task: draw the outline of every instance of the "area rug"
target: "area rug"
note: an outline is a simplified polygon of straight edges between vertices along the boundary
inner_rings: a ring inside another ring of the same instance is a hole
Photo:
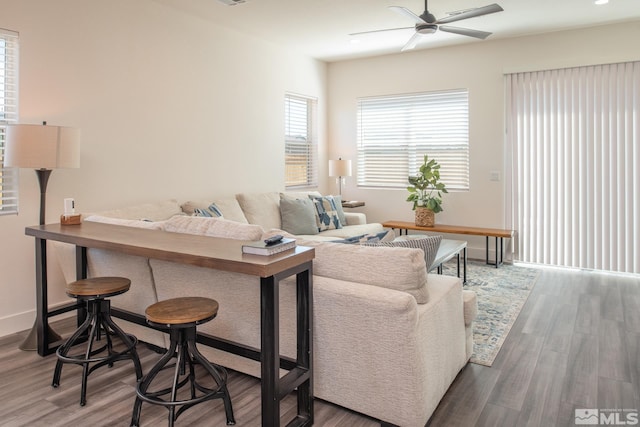
[[[467,264],[467,283],[464,288],[476,292],[478,303],[478,315],[474,322],[473,334],[474,338],[474,352],[470,362],[486,366],[491,366],[528,297],[537,279],[540,270],[519,265],[505,264],[497,268],[478,261],[469,260]],[[456,262],[449,262],[443,265],[443,274],[456,275]]]

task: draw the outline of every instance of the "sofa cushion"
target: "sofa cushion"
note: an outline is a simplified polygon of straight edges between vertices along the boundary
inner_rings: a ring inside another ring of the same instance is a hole
[[[379,246],[394,247],[417,248],[423,251],[426,266],[430,267],[435,259],[442,237],[441,235],[437,235],[433,236],[427,236],[405,240],[384,241],[372,242],[365,242],[364,245]]]
[[[194,216],[207,217],[211,217],[220,218],[224,216],[221,211],[215,203],[210,203],[206,208],[198,207],[194,208]]]
[[[248,240],[255,241],[260,239],[263,233],[262,229],[259,225],[245,224],[220,218],[199,217],[189,216],[176,216],[165,222],[165,230],[169,232],[173,232],[202,235],[240,240]]]
[[[322,195],[320,192],[316,191],[286,191],[288,192],[280,193],[280,198],[285,197],[297,199],[305,198],[309,198],[313,196],[317,197],[321,197]]]
[[[375,243],[380,242],[389,242],[395,240],[395,233],[393,230],[389,230],[378,233],[362,235],[350,237],[345,239],[336,241],[336,243],[355,244]]]
[[[222,216],[226,219],[247,224],[248,222],[236,198],[231,196],[230,198],[210,199],[200,199],[188,201],[181,205],[181,208],[184,213],[188,215],[194,215],[196,208],[205,208],[214,203],[218,208],[222,214]]]
[[[129,219],[115,218],[97,215],[91,215],[83,219],[85,221],[92,222],[96,222],[117,225],[148,229],[163,230],[165,221],[149,221],[143,220]]]
[[[249,223],[259,225],[265,229],[281,228],[281,222],[279,204],[280,197],[278,192],[268,192],[264,193],[242,193],[235,195]]]
[[[182,215],[183,213],[180,206],[176,200],[170,199],[162,202],[142,204],[124,208],[94,213],[101,216],[126,219],[158,221],[165,220],[175,215]]]
[[[317,197],[311,196],[316,208],[316,221],[319,233],[330,229],[341,229],[342,227],[337,212],[337,208],[334,199],[331,197]]]
[[[367,224],[351,225],[342,227],[341,229],[332,229],[321,232],[319,235],[335,238],[332,240],[342,239],[360,235],[376,234],[382,232],[384,229],[381,224],[377,223],[369,223]]]
[[[427,284],[427,273],[423,250],[399,247],[380,247],[357,245],[347,245],[338,243],[313,241],[299,239],[298,244],[302,246],[310,246],[315,248],[315,257],[313,267],[315,275],[398,290],[411,294],[419,304],[427,303],[429,299]]]
[[[280,209],[282,229],[294,235],[312,235],[318,233],[314,203],[308,198],[295,199],[281,196],[280,205]]]

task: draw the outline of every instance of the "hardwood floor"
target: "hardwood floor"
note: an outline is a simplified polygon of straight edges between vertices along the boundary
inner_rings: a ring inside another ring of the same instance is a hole
[[[623,409],[640,412],[640,279],[574,271],[543,269],[531,294],[491,368],[469,363],[457,377],[429,422],[427,426],[573,426],[575,409]],[[129,362],[121,362],[111,369],[101,368],[89,377],[88,400],[86,407],[79,407],[80,369],[66,364],[58,390],[50,387],[56,356],[41,358],[34,352],[24,352],[17,349],[26,332],[0,338],[0,426],[128,426],[132,408],[135,378]],[[260,389],[258,379],[230,371],[229,385],[238,426],[258,426],[260,422]],[[376,421],[320,400],[315,400],[315,425],[326,427],[365,427],[380,425]],[[177,422],[177,426],[224,426],[224,412],[220,400],[199,405],[185,412]],[[166,409],[144,403],[141,419],[142,426],[166,425]],[[140,346],[140,357],[146,372],[159,356],[144,346]],[[282,404],[283,419],[290,419],[295,409],[295,396],[291,395]],[[56,330],[64,335],[74,329],[73,319],[56,322]]]
[[[429,422],[430,426],[575,426],[575,409],[627,409],[636,413],[640,411],[640,280],[634,278],[556,269],[543,269],[529,298],[506,340],[492,367],[470,364],[465,367],[449,390]]]

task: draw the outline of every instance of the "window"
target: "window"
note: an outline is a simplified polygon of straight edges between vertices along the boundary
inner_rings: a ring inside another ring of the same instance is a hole
[[[17,68],[18,64],[18,38],[16,33],[0,29],[0,214],[17,213],[17,197],[18,185],[17,180],[18,174],[16,168],[4,168],[4,146],[6,125],[17,122],[17,103],[18,97],[17,92],[18,86],[17,82],[18,74]]]
[[[417,172],[425,154],[439,162],[441,166],[441,177],[449,190],[465,191],[469,189],[468,106],[468,89],[378,97],[362,98],[358,100],[358,127],[357,132],[358,166],[358,185],[366,187],[393,188],[407,188],[407,177]]]
[[[317,173],[316,112],[317,100],[308,97],[286,94],[285,99],[285,182],[286,188],[307,187],[317,186]]]

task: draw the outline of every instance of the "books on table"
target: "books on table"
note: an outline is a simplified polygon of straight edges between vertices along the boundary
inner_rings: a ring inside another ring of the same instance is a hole
[[[243,253],[267,256],[272,255],[296,248],[296,239],[284,238],[277,243],[272,244],[268,244],[263,241],[251,242],[253,243],[242,245],[242,251]]]

